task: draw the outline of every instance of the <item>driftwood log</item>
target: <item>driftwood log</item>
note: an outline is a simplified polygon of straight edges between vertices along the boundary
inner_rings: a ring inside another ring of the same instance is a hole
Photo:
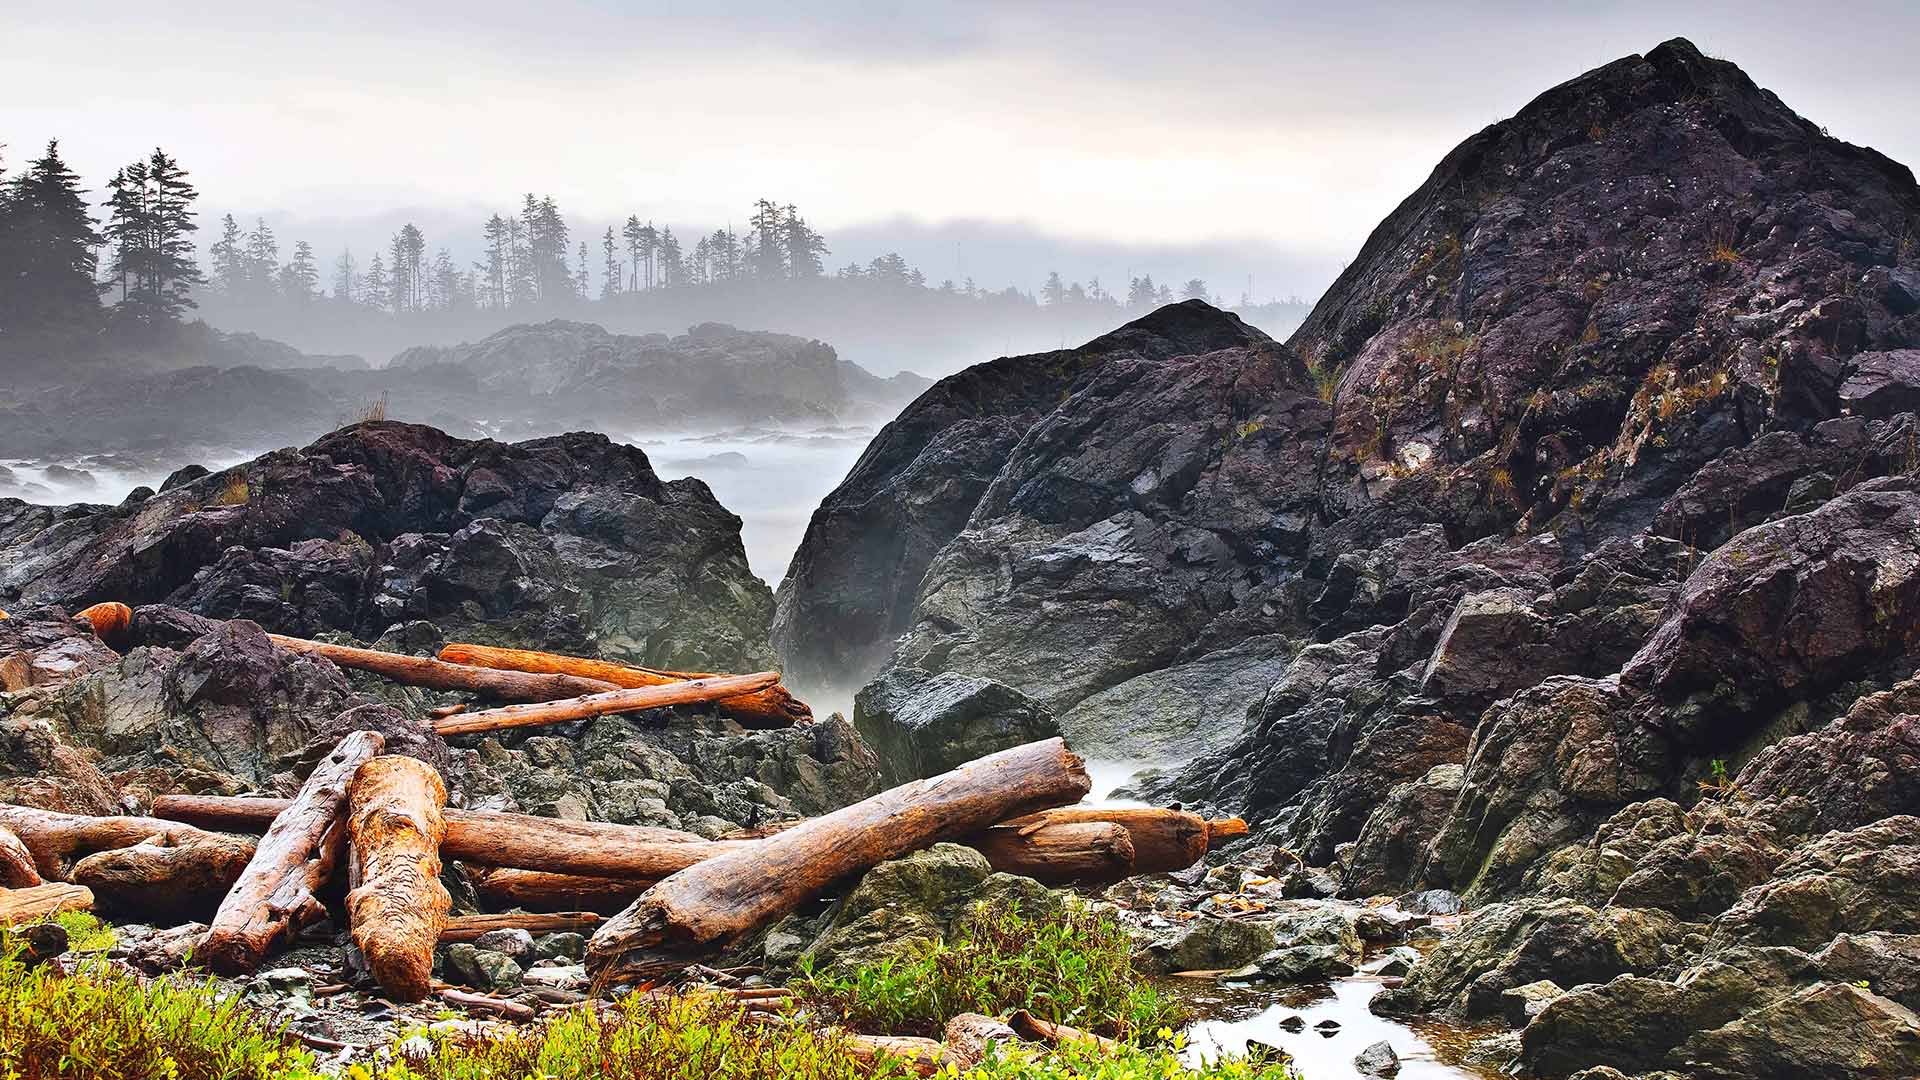
[[[471,875],[478,898],[489,908],[519,908],[534,912],[586,911],[606,915],[617,914],[654,883],[652,879],[598,877],[509,868],[484,868]]]
[[[620,688],[615,683],[563,674],[543,674],[469,666],[435,659],[332,644],[274,634],[268,635],[276,645],[289,650],[324,657],[337,665],[369,671],[397,682],[431,689],[469,692],[517,702],[541,702],[594,694]]]
[[[961,841],[981,852],[996,870],[1034,878],[1048,884],[1087,883],[1111,883],[1136,873],[1136,851],[1131,832],[1122,825],[1106,821],[1047,823],[1031,828],[995,827],[965,838]]]
[[[1001,829],[1038,833],[1061,825],[1106,822],[1123,826],[1130,835],[1134,852],[1133,873],[1144,874],[1167,872],[1186,868],[1201,860],[1209,849],[1209,821],[1199,815],[1183,811],[1155,808],[1075,808],[1054,809],[1002,823]]]
[[[12,889],[0,889],[0,926],[14,926],[37,921],[62,912],[89,910],[93,904],[93,895],[86,887],[64,882],[49,882],[38,885]]]
[[[562,932],[589,933],[603,921],[600,915],[589,912],[560,912],[543,914],[521,913],[487,914],[449,917],[438,938],[442,942],[469,942],[488,932],[503,929],[520,929],[536,935]]]
[[[897,787],[762,840],[753,841],[661,880],[626,910],[599,928],[589,942],[588,963],[605,978],[621,966],[639,974],[672,970],[790,912],[815,897],[834,881],[942,840],[969,835],[1011,817],[1080,800],[1091,786],[1083,761],[1056,738],[1001,751],[937,776]]]
[[[550,725],[603,715],[663,708],[676,705],[710,703],[755,692],[779,683],[779,672],[763,672],[670,683],[635,689],[621,689],[561,700],[509,706],[466,713],[435,721],[434,731],[443,737],[530,726]]]
[[[346,898],[351,938],[367,962],[369,971],[391,999],[411,1002],[426,998],[431,986],[433,954],[451,907],[451,896],[440,881],[440,845],[446,831],[442,813],[448,792],[434,767],[411,757],[391,755],[373,758],[361,765],[350,787],[348,797],[349,838],[356,883]]]
[[[346,835],[342,813],[350,781],[363,763],[379,754],[385,740],[376,732],[359,731],[347,735],[315,768],[289,806],[276,817],[259,842],[254,855],[213,918],[201,954],[213,971],[233,975],[253,970],[277,943],[325,911],[314,895],[338,865]]]
[[[718,674],[669,671],[536,651],[500,648],[464,643],[450,643],[440,650],[439,659],[449,662],[512,671],[569,675],[606,682],[623,688],[638,688],[722,677]],[[718,711],[749,728],[778,728],[811,721],[811,708],[791,695],[785,687],[777,683],[758,691],[716,702]]]
[[[1004,1021],[976,1013],[961,1013],[948,1020],[943,1032],[947,1059],[962,1072],[969,1070],[985,1059],[991,1047],[997,1044],[1019,1042],[1019,1034]]]
[[[174,923],[208,918],[216,910],[253,858],[258,842],[253,838],[206,832],[173,845],[157,836],[134,846],[98,852],[75,862],[69,880],[92,889],[99,907],[108,912],[137,914],[145,922]]]
[[[116,602],[105,602],[90,606],[75,614],[74,620],[85,622],[104,643],[116,649],[122,648],[127,642],[132,620],[132,609],[125,604]]]
[[[519,814],[448,810],[444,814],[448,829],[441,850],[443,857],[463,862],[596,877],[656,880],[688,867],[733,846],[735,842],[711,842],[693,834],[671,829],[558,819]],[[169,818],[234,831],[258,831],[289,805],[288,800],[208,796],[165,796],[155,800],[154,811]]]
[[[1016,1010],[1007,1017],[1006,1023],[1020,1038],[1053,1046],[1073,1042],[1083,1043],[1096,1047],[1104,1052],[1114,1052],[1121,1049],[1121,1044],[1115,1040],[1065,1025],[1041,1019],[1024,1010]]]
[[[175,820],[126,816],[92,817],[0,804],[0,827],[12,832],[31,854],[38,873],[47,880],[65,880],[74,861],[95,852],[127,847],[157,836],[167,843],[185,843],[204,834],[201,830]]]
[[[22,888],[41,884],[45,881],[39,872],[32,854],[21,839],[9,829],[0,826],[0,888]]]
[[[852,1056],[863,1064],[874,1065],[884,1060],[892,1060],[922,1076],[932,1076],[939,1072],[946,1060],[946,1048],[938,1041],[921,1037],[868,1035],[853,1033],[841,1033]]]

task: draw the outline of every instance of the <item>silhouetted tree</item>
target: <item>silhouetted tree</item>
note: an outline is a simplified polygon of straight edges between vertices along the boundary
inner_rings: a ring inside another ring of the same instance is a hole
[[[115,309],[117,317],[132,326],[150,329],[177,322],[183,310],[196,306],[189,293],[193,286],[205,283],[194,259],[190,234],[196,230],[192,206],[197,194],[178,162],[157,147],[149,157],[120,170],[110,183],[108,237],[115,249],[111,272],[123,294]]]
[[[1202,279],[1194,278],[1186,282],[1182,292],[1182,299],[1192,299],[1207,300],[1211,296],[1206,282]]]
[[[26,170],[0,190],[0,332],[46,327],[88,328],[99,322],[100,310],[96,249],[101,241],[77,177],[60,157],[57,141],[50,141],[43,156],[29,163]]]
[[[319,274],[312,247],[307,241],[295,241],[292,261],[282,268],[279,274],[279,291],[282,296],[297,304],[305,304],[311,302],[317,294],[319,286]]]
[[[1050,307],[1058,307],[1066,301],[1067,295],[1067,289],[1059,273],[1056,271],[1050,272],[1041,290],[1041,298],[1043,303]]]
[[[622,269],[618,254],[618,248],[613,227],[609,226],[606,230],[602,239],[603,261],[603,277],[600,299],[608,299],[618,294],[621,290]]]

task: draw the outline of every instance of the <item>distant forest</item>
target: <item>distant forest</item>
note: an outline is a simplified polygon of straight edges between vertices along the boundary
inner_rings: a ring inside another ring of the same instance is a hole
[[[677,331],[696,322],[715,321],[817,337],[881,373],[907,367],[934,375],[993,354],[1072,345],[1161,304],[1197,296],[1227,306],[1202,279],[1163,284],[1145,273],[1114,289],[1049,273],[1037,291],[983,288],[972,280],[933,282],[896,252],[830,269],[831,246],[794,205],[759,199],[741,233],[725,227],[687,240],[637,214],[593,237],[577,236],[554,199],[526,193],[516,211],[475,223],[484,256],[466,266],[411,223],[400,228],[382,251],[320,254],[305,238],[284,245],[266,219],[244,224],[227,215],[215,224],[203,264],[196,240],[198,195],[181,164],[159,149],[114,173],[97,205],[53,144],[10,180],[0,164],[0,351],[49,351],[93,334],[97,351],[173,351],[171,362],[193,362],[194,333],[180,328],[192,310],[220,329],[254,332],[320,355],[355,354],[377,364],[406,346],[474,339],[511,324],[560,317],[597,322],[619,331]],[[1255,306],[1244,296],[1238,308],[1250,321],[1280,335],[1305,316],[1309,305],[1300,299]]]

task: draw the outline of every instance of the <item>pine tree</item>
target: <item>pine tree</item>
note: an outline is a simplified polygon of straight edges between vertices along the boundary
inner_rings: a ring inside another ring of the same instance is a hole
[[[1209,299],[1210,293],[1206,282],[1202,279],[1194,278],[1187,281],[1183,288],[1182,299],[1194,299],[1205,300]]]
[[[190,233],[196,230],[192,207],[197,194],[176,160],[157,148],[150,156],[119,171],[110,185],[108,237],[116,247],[111,272],[120,284],[123,299],[115,306],[116,316],[129,325],[149,330],[177,322],[185,309],[197,306],[189,295],[193,286],[205,283],[194,260]]]
[[[658,233],[656,246],[660,271],[659,280],[662,287],[678,287],[685,284],[685,275],[680,244],[673,235],[670,228],[663,226]]]
[[[399,312],[420,309],[425,281],[425,244],[423,232],[412,223],[408,223],[392,237],[389,250],[391,262],[387,269],[389,276],[389,301],[394,311]]]
[[[798,279],[820,278],[824,272],[823,256],[831,253],[822,235],[812,230],[798,214],[796,207],[790,204],[784,210],[784,241],[785,255],[789,276]]]
[[[310,303],[318,294],[319,284],[319,272],[312,247],[307,241],[295,241],[293,260],[279,271],[279,291],[281,296],[294,303],[302,305]]]
[[[59,156],[57,141],[49,141],[46,152],[0,192],[0,219],[4,219],[4,244],[0,246],[0,332],[40,326],[88,327],[98,323],[100,312],[96,249],[101,241],[77,177]]]
[[[484,276],[486,305],[495,309],[505,308],[508,302],[508,287],[512,257],[512,231],[507,221],[496,213],[483,226],[486,261],[481,267]]]
[[[746,262],[752,275],[761,280],[772,280],[787,276],[784,246],[785,225],[781,208],[770,200],[762,198],[756,201],[754,212],[749,221],[751,231],[748,237],[749,254]]]
[[[1065,285],[1057,270],[1049,273],[1041,291],[1042,302],[1048,307],[1057,307],[1064,303],[1067,293]]]
[[[609,225],[602,238],[603,260],[603,278],[600,299],[608,299],[618,294],[621,290],[622,269],[618,256],[618,247],[613,227]]]
[[[573,281],[573,296],[583,300],[587,298],[589,289],[589,274],[588,267],[589,253],[587,244],[583,239],[578,245],[576,268]]]
[[[247,288],[250,298],[259,303],[269,302],[275,294],[279,252],[277,239],[265,221],[257,218],[255,227],[247,236],[244,252]]]
[[[232,214],[225,214],[221,221],[221,236],[208,248],[212,266],[212,287],[230,298],[238,298],[245,291],[247,270],[242,232]]]
[[[359,286],[359,276],[356,263],[350,251],[346,250],[335,260],[332,284],[334,299],[352,304],[356,302]]]
[[[364,278],[363,303],[370,307],[381,308],[389,306],[391,302],[390,280],[381,255],[376,252]]]

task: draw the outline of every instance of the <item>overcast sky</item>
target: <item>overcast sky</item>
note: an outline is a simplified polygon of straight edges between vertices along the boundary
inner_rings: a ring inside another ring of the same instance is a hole
[[[1835,135],[1920,161],[1919,3],[1499,3],[1335,3],[657,2],[598,0],[277,3],[233,0],[146,5],[0,0],[0,137],[13,164],[55,135],[96,190],[115,166],[160,143],[189,166],[208,210],[269,215],[284,238],[326,228],[352,240],[412,216],[477,234],[477,221],[529,190],[554,194],[572,219],[595,228],[634,212],[689,232],[741,220],[760,194],[795,203],[838,243],[834,262],[906,236],[936,279],[963,270],[995,285],[1037,245],[1103,266],[1160,251],[1166,277],[1244,262],[1268,295],[1317,291],[1372,227],[1460,139],[1577,73],[1679,34],[1733,61]]]

